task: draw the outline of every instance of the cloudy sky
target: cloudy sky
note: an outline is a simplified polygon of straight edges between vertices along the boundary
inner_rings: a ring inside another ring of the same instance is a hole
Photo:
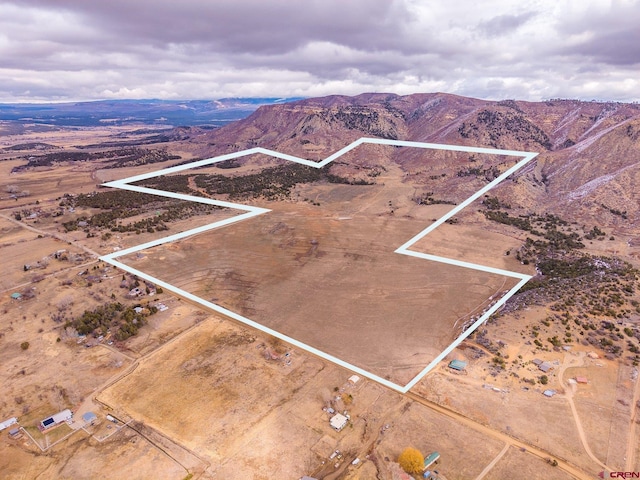
[[[530,99],[569,98],[626,101],[640,101],[640,0],[394,0],[0,0],[0,102],[85,100],[127,98],[210,99],[234,96],[314,96],[382,91],[403,94],[439,91],[487,99]]]

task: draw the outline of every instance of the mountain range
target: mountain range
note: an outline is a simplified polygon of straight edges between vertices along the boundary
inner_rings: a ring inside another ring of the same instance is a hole
[[[201,158],[259,146],[319,161],[361,137],[371,137],[540,152],[534,163],[517,174],[513,182],[501,190],[508,200],[526,209],[540,212],[551,211],[586,222],[613,228],[616,232],[632,234],[638,232],[640,225],[640,104],[588,102],[562,99],[534,102],[510,100],[490,101],[439,93],[404,95],[374,93],[355,96],[330,96],[262,106],[246,118],[190,138],[192,148]],[[418,156],[391,153],[389,160],[410,171]]]

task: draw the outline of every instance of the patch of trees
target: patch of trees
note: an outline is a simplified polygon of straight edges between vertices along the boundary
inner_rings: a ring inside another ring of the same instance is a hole
[[[434,192],[428,192],[423,195],[414,198],[414,201],[419,205],[429,205],[442,204],[455,205],[456,203],[452,201],[440,199],[433,197]]]
[[[491,166],[485,169],[478,167],[470,167],[457,171],[456,174],[459,177],[463,177],[472,176],[478,178],[483,178],[489,182],[495,179],[500,175],[500,171],[497,166]]]
[[[33,167],[51,166],[60,163],[71,162],[107,161],[111,163],[104,168],[117,168],[149,164],[182,158],[180,156],[168,154],[166,150],[162,149],[154,150],[135,147],[125,147],[116,149],[98,152],[74,151],[59,151],[36,156],[22,157],[28,162],[24,165],[19,166],[12,168],[12,173],[24,171]]]
[[[484,109],[477,114],[475,122],[464,122],[459,126],[458,133],[464,138],[481,138],[481,126],[483,131],[489,138],[489,144],[495,148],[499,148],[501,137],[510,136],[523,143],[533,142],[550,151],[552,145],[548,135],[539,127],[525,118],[519,111],[506,111],[506,112]]]
[[[189,180],[193,175],[179,175],[165,176],[163,175],[140,182],[140,186],[178,193],[183,193],[191,195],[199,195],[199,192],[193,191],[189,185]]]
[[[377,137],[395,140],[398,139],[397,127],[393,119],[382,118],[376,110],[363,106],[350,106],[346,107],[341,107],[335,110],[324,111],[320,115],[327,123],[340,123],[346,128],[350,130],[357,130]],[[403,117],[402,112],[386,109],[396,117]]]
[[[614,215],[619,216],[624,219],[628,219],[628,215],[626,210],[622,211],[618,209],[606,206],[605,204],[600,204],[602,208],[603,208],[608,211]]]
[[[151,315],[157,312],[157,308],[152,306],[137,313],[133,307],[126,307],[122,304],[118,302],[114,302],[99,306],[92,310],[86,310],[79,317],[72,321],[65,324],[65,328],[73,326],[80,335],[106,335],[108,331],[115,331],[114,336],[117,340],[125,340],[137,334],[140,328],[147,323],[147,316]]]
[[[313,167],[297,164],[288,164],[284,165],[266,168],[259,172],[238,176],[210,175],[201,174],[194,177],[195,184],[210,195],[227,195],[232,199],[256,198],[260,197],[270,200],[279,200],[289,198],[293,187],[299,184],[305,184],[323,181],[334,183],[357,185],[370,185],[374,183],[361,179],[351,179],[330,173],[329,168],[325,167],[320,169]]]
[[[87,195],[81,194],[75,197],[65,196],[61,202],[63,206],[85,207],[105,210],[88,217],[83,215],[77,219],[62,224],[66,231],[73,231],[81,228],[79,222],[86,222],[88,227],[100,229],[109,229],[114,232],[148,232],[169,230],[167,223],[200,215],[208,214],[221,207],[209,205],[163,198],[137,192],[117,190],[113,191],[95,192]],[[146,218],[127,224],[122,223],[122,219],[144,214],[155,209],[155,214]]]

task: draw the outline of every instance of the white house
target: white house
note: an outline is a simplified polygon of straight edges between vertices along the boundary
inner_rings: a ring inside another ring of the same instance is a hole
[[[341,431],[347,424],[349,419],[345,416],[339,413],[335,414],[330,420],[330,424],[332,428],[333,428],[337,431]]]

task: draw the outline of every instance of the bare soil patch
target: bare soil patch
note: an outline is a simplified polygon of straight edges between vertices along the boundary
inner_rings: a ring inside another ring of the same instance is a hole
[[[135,260],[132,266],[248,317],[276,330],[398,383],[405,384],[454,340],[464,322],[492,297],[513,287],[514,281],[501,276],[396,254],[392,251],[425,227],[422,223],[392,216],[354,216],[344,219],[323,216],[311,206],[283,204],[274,206],[274,211],[245,222],[145,252],[145,258]]]

